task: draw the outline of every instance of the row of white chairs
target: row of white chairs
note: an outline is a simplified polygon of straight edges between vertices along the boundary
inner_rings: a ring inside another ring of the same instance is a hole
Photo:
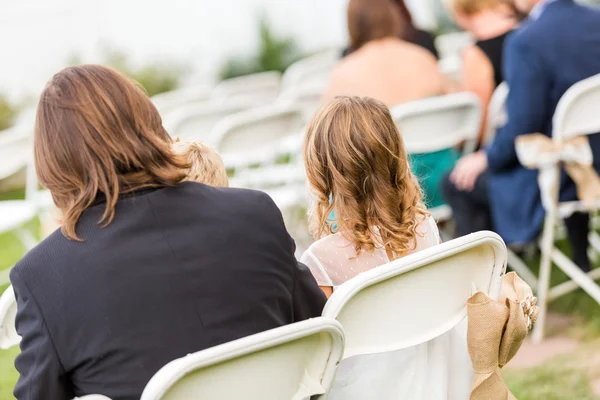
[[[226,399],[299,400],[315,396],[320,399],[326,399],[335,382],[336,371],[340,363],[366,355],[386,353],[419,345],[440,336],[458,326],[466,318],[466,303],[475,288],[494,299],[498,297],[506,264],[506,249],[500,237],[490,232],[479,232],[424,250],[364,273],[340,286],[326,304],[321,317],[268,331],[195,353],[171,362],[156,373],[144,390],[141,400],[212,398]],[[0,345],[4,348],[17,344],[19,339],[14,328],[14,315],[16,311],[14,296],[9,289],[0,299]],[[464,382],[454,382],[464,393],[459,398],[468,398],[470,389],[470,374],[466,373]],[[357,393],[357,398],[367,398],[371,388],[364,387],[364,397]],[[462,343],[461,351],[467,352],[466,343]]]

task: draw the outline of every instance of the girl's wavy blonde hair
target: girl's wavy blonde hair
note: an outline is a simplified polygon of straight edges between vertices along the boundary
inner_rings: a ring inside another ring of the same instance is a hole
[[[311,230],[316,239],[339,231],[354,244],[357,255],[361,250],[372,251],[375,247],[384,246],[399,256],[415,249],[418,224],[429,215],[422,201],[422,194],[419,184],[411,171],[402,139],[386,105],[379,101],[366,97],[338,97],[319,110],[309,126],[305,143],[305,162],[308,180],[316,200],[315,208],[311,215]],[[334,209],[338,227],[334,227],[328,217]],[[379,229],[380,243],[376,242],[375,226]]]

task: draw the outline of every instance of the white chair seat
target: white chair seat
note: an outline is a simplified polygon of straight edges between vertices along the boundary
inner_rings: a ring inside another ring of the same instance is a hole
[[[306,174],[303,166],[296,164],[288,164],[286,165],[275,165],[252,169],[244,170],[239,173],[232,182],[232,186],[254,188],[266,188],[275,186],[286,185],[297,183],[302,183],[306,181]]]
[[[36,208],[34,202],[23,200],[15,200],[11,201],[4,201],[0,202],[0,233],[10,232],[20,227],[26,223],[34,219],[36,215]]]

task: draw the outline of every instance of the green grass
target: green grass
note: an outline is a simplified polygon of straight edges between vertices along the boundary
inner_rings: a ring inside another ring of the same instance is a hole
[[[590,381],[600,379],[600,341],[596,340],[586,343],[572,353],[556,357],[548,361],[542,366],[529,369],[507,369],[502,372],[508,387],[519,400],[535,400],[539,399],[550,400],[598,400],[598,397],[594,395],[590,386]]]

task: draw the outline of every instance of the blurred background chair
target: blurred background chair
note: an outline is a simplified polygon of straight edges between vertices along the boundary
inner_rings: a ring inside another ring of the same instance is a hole
[[[259,106],[271,103],[276,99],[279,94],[281,87],[281,73],[276,71],[269,71],[228,79],[221,82],[215,86],[211,93],[211,99],[217,102],[244,102],[249,105],[254,106]]]
[[[155,374],[146,387],[142,395],[141,400],[236,399],[279,400],[286,399],[299,400],[311,398],[324,400],[334,379],[337,367],[343,355],[344,343],[343,330],[338,322],[320,317],[264,332],[195,353],[169,363]]]
[[[462,146],[465,154],[474,151],[481,126],[482,111],[479,99],[472,93],[457,93],[414,101],[396,106],[391,109],[392,116],[404,141],[406,150],[409,155],[415,155],[433,153]],[[452,215],[451,209],[446,204],[429,209],[436,221],[441,222],[449,220]]]

